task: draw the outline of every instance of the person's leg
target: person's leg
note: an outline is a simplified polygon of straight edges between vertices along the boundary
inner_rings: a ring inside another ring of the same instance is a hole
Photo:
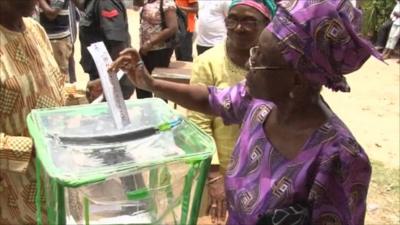
[[[173,49],[171,48],[167,48],[159,51],[158,56],[159,54],[158,61],[156,67],[169,67],[170,61],[173,53]]]
[[[159,59],[158,64],[157,66],[162,67],[169,67],[170,62],[172,55],[174,51],[174,49],[172,48],[166,48],[168,49],[163,49],[161,50],[159,55],[160,55]],[[168,103],[168,100],[166,99],[162,99],[167,103]],[[175,108],[176,110],[176,105]]]
[[[68,66],[69,78],[69,82],[71,83],[75,83],[77,81],[76,76],[75,66],[74,53],[74,47],[72,47],[71,57],[70,55],[68,62],[69,60]]]
[[[155,67],[168,67],[170,62],[170,59],[172,55],[173,51],[173,49],[169,48],[165,49],[150,51],[146,54],[148,55],[141,55],[141,57],[146,68],[150,74],[151,74]],[[136,88],[137,96],[138,99],[144,98],[148,98],[153,96],[152,93],[141,89]]]
[[[198,55],[200,55],[206,51],[207,50],[213,47],[202,46],[200,45],[196,45],[196,47]]]
[[[193,33],[189,32],[187,32],[185,36],[185,37],[177,48],[175,48],[175,52],[176,58],[177,60],[186,61],[193,61],[192,53],[192,49],[193,41],[192,43]]]
[[[379,28],[377,36],[377,40],[375,45],[376,45],[377,50],[382,50],[386,44],[391,27],[393,23],[394,22],[390,19],[389,19]]]
[[[393,51],[400,37],[400,26],[396,25],[392,25],[387,43],[385,49],[384,53],[383,54],[383,58],[386,59],[390,58]]]
[[[60,71],[65,77],[66,81],[69,82],[69,70],[68,66],[69,62],[69,59],[72,53],[72,45],[70,37],[65,38],[56,40],[51,40],[51,43],[54,57],[59,67]]]
[[[151,73],[155,67],[155,62],[157,59],[157,55],[153,53],[158,52],[156,51],[149,51],[146,56],[141,54],[141,58],[144,64],[144,65],[150,74],[152,74]],[[149,98],[153,97],[152,93],[142,89],[136,88],[136,94],[138,99]]]

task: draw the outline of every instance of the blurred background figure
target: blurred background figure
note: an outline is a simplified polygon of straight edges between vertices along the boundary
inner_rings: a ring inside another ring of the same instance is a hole
[[[392,55],[393,51],[395,48],[400,37],[400,0],[397,0],[396,6],[394,8],[391,14],[391,16],[393,23],[391,27],[388,39],[385,48],[383,52],[383,58],[386,59],[390,58]]]
[[[96,80],[100,78],[95,64],[87,48],[89,46],[93,43],[103,41],[112,59],[116,59],[121,51],[131,45],[130,40],[130,35],[128,29],[127,12],[122,0],[85,0],[82,5],[79,6],[82,11],[79,26],[79,36],[81,47],[81,58],[80,62],[84,71],[89,74],[90,80],[88,84],[88,97],[89,101],[94,100],[101,92],[97,91],[97,88],[93,88],[94,86],[98,86]],[[124,99],[129,99],[134,91],[134,87],[130,81],[126,76],[123,76],[120,81],[121,88]]]
[[[198,0],[175,0],[177,7],[186,14],[187,22],[187,30],[186,34],[184,38],[181,42],[175,49],[175,55],[177,60],[186,61],[193,61],[193,36],[195,31],[196,21],[196,15],[198,11]],[[206,3],[209,4],[211,3]]]
[[[66,81],[70,81],[69,72],[69,61],[72,55],[73,49],[73,43],[71,35],[70,12],[70,0],[39,0],[40,6],[40,24],[44,27],[49,38],[53,49],[54,56],[61,71],[66,77]]]
[[[225,25],[225,18],[227,17],[229,6],[232,0],[198,0],[199,9],[198,12],[196,46],[197,54],[200,55],[205,51],[213,47],[217,44],[221,43],[225,40],[227,31]]]
[[[74,56],[74,52],[75,50],[74,45],[77,39],[78,30],[78,26],[77,22],[78,22],[80,18],[79,13],[77,6],[79,6],[79,0],[71,0],[70,2],[69,0],[70,7],[69,5],[70,25],[71,36],[72,48],[72,52],[70,57],[69,58],[68,68],[69,74],[69,82],[74,84],[77,80],[76,76],[76,72]]]
[[[174,0],[149,0],[145,3],[141,0],[136,0],[134,3],[135,7],[142,7],[140,26],[140,54],[147,70],[151,73],[155,67],[168,67],[173,53],[173,48],[167,44],[167,40],[177,32],[178,28],[177,23],[176,6]],[[141,89],[137,89],[137,99],[152,97],[152,93]]]
[[[393,10],[387,21],[386,21],[379,27],[377,35],[377,39],[375,45],[376,50],[380,51],[384,50],[385,47],[388,39],[389,33],[391,29],[393,22],[396,21],[397,17],[393,14]],[[394,0],[396,1],[398,0]]]

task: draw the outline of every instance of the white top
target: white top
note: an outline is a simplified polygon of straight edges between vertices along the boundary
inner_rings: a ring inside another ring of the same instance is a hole
[[[198,4],[199,8],[198,12],[197,29],[197,45],[199,45],[207,47],[211,47],[219,43],[223,42],[226,37],[226,29],[224,21],[228,13],[229,7],[231,0],[198,0]]]
[[[394,14],[396,11],[398,15],[399,13],[400,15],[400,1],[398,0],[396,5],[393,10],[391,14],[391,18],[393,22],[394,25],[396,25],[400,26],[400,17],[395,17]]]

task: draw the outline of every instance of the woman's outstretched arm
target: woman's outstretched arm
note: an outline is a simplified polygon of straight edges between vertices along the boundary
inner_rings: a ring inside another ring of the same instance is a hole
[[[153,92],[161,97],[172,101],[188,109],[208,114],[213,114],[208,99],[209,94],[206,86],[198,85],[189,85],[155,79],[150,76],[143,64],[137,51],[137,50],[130,48],[121,52],[119,57],[112,64],[109,69],[111,72],[115,72],[120,69],[127,73],[130,79],[136,87]]]

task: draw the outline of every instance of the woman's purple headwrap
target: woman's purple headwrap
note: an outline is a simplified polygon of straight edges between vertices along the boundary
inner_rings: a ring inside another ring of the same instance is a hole
[[[275,2],[275,0],[232,0],[230,7],[230,9],[235,6],[240,5],[246,5],[251,7],[257,10],[261,13],[266,17],[271,20],[275,13],[277,8],[277,6]]]
[[[350,88],[347,83],[343,75],[358,70],[368,58],[372,55],[381,60],[380,54],[373,48],[371,44],[361,38],[357,33],[360,29],[361,23],[361,12],[352,5],[349,0],[281,0],[278,6],[277,13],[267,28],[270,31],[283,43],[284,49],[282,52],[285,59],[299,72],[316,84],[322,84],[335,91],[349,92]]]

